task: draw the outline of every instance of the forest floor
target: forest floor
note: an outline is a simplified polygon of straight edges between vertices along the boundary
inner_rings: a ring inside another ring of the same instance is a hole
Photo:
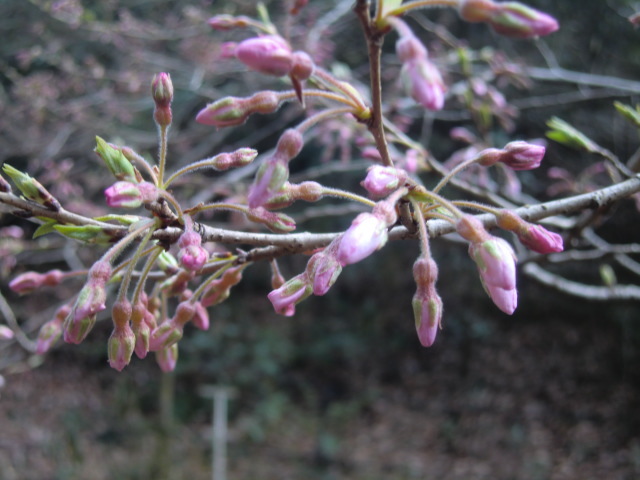
[[[532,323],[509,327],[485,340],[464,348],[438,347],[433,365],[425,370],[409,354],[396,365],[397,377],[393,382],[354,381],[350,395],[322,408],[310,408],[290,399],[281,399],[280,406],[258,431],[251,427],[252,403],[232,399],[228,449],[228,479],[351,479],[355,480],[418,479],[630,480],[640,478],[640,387],[634,365],[624,360],[619,329],[598,327],[597,320],[579,324],[546,321],[542,328]],[[89,366],[59,354],[39,368],[7,377],[0,399],[0,480],[94,479],[211,479],[210,412],[205,406],[164,430],[160,425],[156,398],[144,388],[158,378],[157,370],[138,365],[127,375]]]

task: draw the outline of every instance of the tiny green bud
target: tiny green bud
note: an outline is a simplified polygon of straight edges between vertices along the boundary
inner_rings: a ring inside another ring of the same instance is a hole
[[[39,182],[29,175],[5,163],[3,166],[3,171],[12,179],[16,186],[26,198],[39,204],[44,206],[50,210],[59,211],[61,207],[57,199],[50,194]]]
[[[94,150],[105,163],[113,175],[119,180],[137,183],[134,167],[124,154],[122,149],[112,146],[99,136],[96,136],[96,146]]]

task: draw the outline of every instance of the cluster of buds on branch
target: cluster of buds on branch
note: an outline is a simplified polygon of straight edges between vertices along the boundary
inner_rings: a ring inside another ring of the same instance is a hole
[[[420,253],[412,268],[417,287],[412,305],[419,342],[430,347],[443,321],[443,303],[437,291],[438,264],[431,254],[432,224],[446,224],[468,243],[468,249],[487,294],[500,310],[511,315],[517,307],[516,255],[507,240],[488,232],[485,223],[469,212],[487,213],[505,233],[514,233],[524,246],[539,254],[563,251],[562,236],[525,220],[511,208],[446,197],[441,191],[463,172],[500,166],[519,171],[538,168],[546,152],[543,144],[515,139],[503,146],[487,145],[448,171],[430,189],[416,173],[416,167],[401,169],[392,160],[403,156],[411,166],[419,156],[424,167],[430,154],[386,118],[381,86],[380,39],[396,31],[399,37],[395,48],[410,95],[419,106],[435,111],[444,107],[448,87],[421,41],[402,17],[419,7],[454,6],[464,21],[487,23],[498,33],[519,39],[549,34],[559,28],[554,18],[516,2],[496,2],[489,0],[379,0],[372,14],[368,2],[357,0],[355,10],[363,26],[370,56],[370,96],[318,65],[310,54],[300,50],[266,18],[259,20],[243,16],[217,15],[207,22],[216,30],[251,30],[249,38],[224,48],[228,58],[262,74],[284,78],[292,89],[258,91],[244,98],[232,96],[217,99],[197,113],[196,122],[221,128],[243,125],[253,114],[271,115],[290,101],[310,112],[302,122],[282,132],[273,153],[261,159],[252,182],[226,200],[185,206],[171,188],[177,179],[203,168],[221,172],[251,164],[259,153],[249,147],[217,154],[169,173],[168,134],[172,121],[173,85],[169,73],[160,73],[152,80],[151,93],[160,146],[156,165],[129,147],[113,145],[98,137],[95,151],[116,179],[104,192],[108,208],[130,210],[92,219],[68,212],[46,189],[30,176],[6,164],[3,169],[24,197],[20,199],[4,179],[0,185],[0,201],[42,220],[37,235],[55,232],[86,243],[109,247],[87,272],[26,272],[12,281],[10,287],[18,293],[33,292],[85,274],[87,280],[75,298],[59,308],[54,318],[41,328],[36,351],[44,354],[60,336],[68,343],[82,343],[110,302],[113,331],[108,343],[109,364],[121,371],[135,355],[142,359],[152,351],[164,372],[175,368],[179,342],[188,323],[205,330],[209,325],[208,309],[224,301],[252,263],[269,259],[273,273],[269,299],[277,313],[290,316],[306,297],[327,295],[344,268],[360,262],[385,246],[394,232],[419,241]],[[290,166],[303,152],[307,132],[338,116],[355,127],[366,126],[377,154],[361,180],[368,197],[312,181],[290,183]],[[362,209],[345,231],[333,234],[297,234],[294,217],[279,211],[298,201],[318,202],[327,196],[358,204]],[[198,220],[202,213],[230,212],[244,215],[254,231],[214,228]],[[312,253],[303,272],[286,281],[275,260],[282,255]],[[298,15],[306,2],[297,2],[294,11]],[[254,233],[264,226],[276,234]]]

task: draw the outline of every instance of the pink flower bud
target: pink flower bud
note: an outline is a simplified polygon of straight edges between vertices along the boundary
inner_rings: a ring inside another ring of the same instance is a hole
[[[152,91],[152,96],[157,108],[163,107],[167,107],[171,104],[173,97],[173,87],[169,73],[162,72],[154,76],[151,87]]]
[[[437,332],[441,322],[443,307],[442,301],[435,288],[435,284],[438,276],[438,269],[434,259],[421,257],[414,264],[413,269],[413,273],[417,288],[412,301],[416,329],[420,343],[425,347],[429,347],[434,343]]]
[[[111,265],[105,261],[98,261],[91,268],[88,273],[87,281],[79,294],[74,307],[65,321],[64,328],[64,340],[69,343],[80,343],[86,336],[94,325],[96,318],[96,314],[106,308],[106,284],[110,278],[112,272]]]
[[[316,253],[310,258],[305,271],[308,278],[312,280],[313,284],[313,294],[319,296],[325,295],[335,282],[342,271],[342,267],[336,257],[334,251],[336,249],[330,246],[321,251]]]
[[[563,251],[564,247],[562,237],[558,234],[550,231],[539,225],[529,225],[529,228],[519,234],[518,237],[521,243],[529,249],[542,254],[554,253]]]
[[[247,27],[250,23],[250,19],[245,16],[235,16],[224,14],[219,14],[221,15],[216,15],[210,18],[207,22],[211,28],[215,30],[224,31],[230,30],[236,28],[240,28]]]
[[[471,243],[469,247],[469,255],[476,262],[483,286],[493,301],[504,313],[511,314],[515,311],[517,304],[516,275],[516,257],[510,245],[503,239],[490,236],[488,240],[478,243]]]
[[[118,371],[122,371],[125,366],[129,364],[130,360],[135,348],[136,342],[136,337],[128,322],[123,325],[115,327],[108,341],[108,357],[110,366]]]
[[[509,210],[500,210],[496,216],[498,226],[517,235],[521,243],[529,249],[542,254],[558,252],[563,251],[563,240],[561,236],[553,232],[548,231],[542,226],[529,223],[524,220],[514,212]]]
[[[209,253],[201,245],[202,239],[200,235],[192,230],[188,229],[183,232],[178,241],[178,245],[180,249],[177,256],[179,264],[187,270],[193,272],[200,270],[205,265],[209,258]]]
[[[219,171],[223,171],[244,166],[249,164],[257,157],[257,151],[250,148],[242,148],[233,152],[220,154],[213,158],[214,168]]]
[[[413,99],[421,105],[430,110],[436,111],[443,108],[445,99],[446,87],[438,69],[433,63],[426,58],[405,63],[403,69],[410,87],[410,93]]]
[[[365,179],[361,184],[373,197],[378,198],[386,196],[390,194],[406,181],[408,175],[404,170],[380,165],[375,165],[367,169],[367,175]]]
[[[498,8],[491,16],[488,21],[492,28],[499,34],[516,38],[529,38],[547,35],[558,30],[559,26],[557,20],[549,15],[529,7],[518,2],[505,2],[497,4]]]
[[[134,183],[125,181],[118,181],[104,191],[107,204],[111,207],[118,208],[135,208],[139,207],[144,203],[149,203],[157,199],[158,194],[155,186],[149,182]]]
[[[153,330],[150,335],[149,342],[149,351],[159,351],[165,349],[178,342],[182,338],[184,325],[178,323],[173,319],[167,319]]]
[[[387,229],[387,224],[378,217],[370,213],[365,212],[358,215],[353,221],[351,225],[340,238],[337,253],[337,258],[342,266],[358,262],[370,255],[375,251],[383,247],[386,243],[388,238]]]
[[[277,212],[272,212],[262,207],[258,207],[249,210],[247,214],[248,219],[254,222],[263,224],[272,231],[276,233],[288,233],[296,229],[296,224],[292,217],[285,214]]]
[[[172,121],[172,117],[171,102],[173,98],[173,86],[170,77],[168,73],[159,73],[154,78],[152,82],[152,95],[155,104],[154,117],[155,122],[160,126],[169,126]]]
[[[212,281],[205,290],[201,298],[201,304],[205,307],[213,306],[220,303],[229,297],[231,288],[239,283],[242,279],[243,266],[238,266],[229,268],[223,273],[222,277]]]
[[[545,154],[545,147],[540,145],[533,144],[523,141],[515,141],[507,144],[503,149],[499,161],[504,164],[515,170],[528,170],[536,168],[539,166]]]
[[[252,96],[247,98],[231,97],[225,97],[210,104],[199,112],[196,117],[197,122],[207,125],[212,125],[220,128],[228,126],[234,126],[243,124],[249,116],[255,113],[266,114],[275,112],[280,107],[280,98],[276,92],[268,91],[263,91],[257,93]]]
[[[251,69],[263,73],[278,76],[282,76],[288,74],[291,68],[292,62],[292,54],[291,49],[287,42],[281,37],[276,35],[268,35],[248,39],[238,44],[235,51],[236,57],[243,63]]]
[[[132,328],[136,340],[134,350],[139,359],[145,358],[149,350],[149,345],[151,329],[145,321],[145,315],[150,314],[148,315],[154,316],[148,311],[146,303],[141,298],[132,308],[131,320]]]
[[[169,347],[162,349],[156,352],[156,361],[162,371],[166,373],[170,372],[174,370],[177,364],[178,356],[178,344],[174,344]]]
[[[207,309],[203,306],[201,302],[195,302],[194,305],[196,309],[195,314],[192,320],[192,324],[197,328],[201,330],[205,331],[209,329],[210,323],[209,315]]]
[[[61,282],[65,275],[61,271],[56,269],[42,274],[35,272],[26,272],[18,276],[9,283],[9,288],[15,292],[21,294],[29,293],[43,286],[56,286]]]
[[[292,316],[295,312],[295,305],[310,296],[312,292],[312,287],[306,274],[302,273],[288,281],[279,288],[269,293],[268,297],[277,313],[287,316]]]
[[[463,0],[459,3],[458,10],[461,18],[466,21],[474,23],[481,22],[486,22],[490,20],[495,11],[499,8],[497,4],[491,0]]]
[[[408,62],[425,59],[428,57],[428,52],[426,48],[418,38],[407,30],[404,35],[401,35],[396,44],[396,52],[400,61],[404,64]]]
[[[39,331],[36,343],[36,353],[41,355],[49,351],[51,348],[58,340],[62,334],[64,321],[71,311],[71,305],[65,304],[56,311],[54,318],[43,324]]]
[[[296,129],[288,129],[279,138],[276,148],[275,156],[281,157],[288,161],[296,157],[302,149],[304,142],[302,133]]]
[[[289,73],[291,77],[301,81],[307,80],[313,73],[315,66],[314,62],[308,54],[302,51],[297,51],[292,54],[291,59],[291,69]]]
[[[248,204],[251,209],[255,209],[267,203],[274,195],[278,194],[282,187],[283,187],[289,176],[288,162],[281,157],[274,155],[265,161],[260,167],[253,183],[250,187],[248,195]]]

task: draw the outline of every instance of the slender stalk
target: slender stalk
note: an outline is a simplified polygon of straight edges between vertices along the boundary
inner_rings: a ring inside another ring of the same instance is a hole
[[[166,163],[167,149],[167,141],[169,126],[163,125],[159,127],[160,144],[159,151],[159,157],[158,186],[164,186],[164,175]]]
[[[140,277],[134,291],[131,304],[135,305],[138,301],[140,296],[144,290],[145,284],[152,267],[157,259],[162,253],[165,250],[161,247],[157,246],[154,249],[153,253],[149,254],[149,255],[141,272]]]
[[[130,261],[129,266],[123,277],[116,301],[123,301],[126,297],[135,267],[142,256],[144,248],[150,240],[155,229],[149,228],[137,248]],[[143,281],[144,277],[140,280]]]
[[[376,202],[359,195],[346,191],[338,189],[326,187],[323,187],[322,195],[334,196],[332,197],[342,198],[353,201],[358,202],[371,207],[375,206]]]
[[[385,17],[395,16],[399,16],[404,14],[412,10],[421,8],[438,7],[456,7],[460,4],[460,0],[418,0],[411,2],[407,3],[393,10],[386,12]]]
[[[414,200],[410,200],[413,208],[415,221],[417,221],[420,240],[421,250],[422,256],[426,258],[430,258],[431,256],[429,240],[429,236],[426,225],[426,221],[423,213],[420,208],[420,204]]]
[[[367,123],[368,128],[374,138],[377,148],[381,156],[382,164],[386,166],[393,166],[393,162],[390,156],[384,129],[382,107],[381,64],[381,53],[385,31],[381,30],[375,29],[371,21],[369,9],[369,1],[358,0],[354,10],[361,22],[368,47],[368,51],[370,75],[370,86],[372,98],[371,117]]]

